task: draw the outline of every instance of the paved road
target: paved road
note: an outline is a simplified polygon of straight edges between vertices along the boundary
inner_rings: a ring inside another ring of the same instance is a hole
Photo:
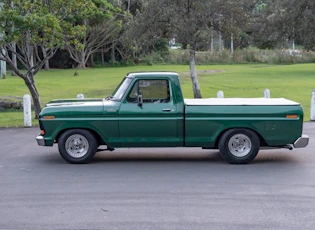
[[[288,150],[275,150],[261,151],[255,161],[247,165],[231,165],[224,162],[217,151],[202,150],[197,148],[189,149],[178,148],[174,149],[129,149],[98,153],[92,163],[85,165],[71,165],[62,160],[58,153],[57,147],[38,147],[34,139],[39,128],[21,129],[0,129],[0,229],[151,229],[268,229],[315,229],[315,123],[306,123],[303,131],[312,138],[308,147],[304,149]]]

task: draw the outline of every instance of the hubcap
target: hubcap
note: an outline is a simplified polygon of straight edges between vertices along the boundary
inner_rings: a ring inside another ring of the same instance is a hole
[[[243,157],[247,155],[251,151],[252,145],[251,141],[249,137],[243,134],[237,134],[233,136],[229,139],[228,146],[229,150],[234,156],[239,157]]]
[[[82,157],[88,152],[89,146],[88,140],[83,136],[79,134],[73,134],[75,135],[71,135],[67,140],[65,144],[65,147],[68,154],[72,157],[76,158],[80,158]]]

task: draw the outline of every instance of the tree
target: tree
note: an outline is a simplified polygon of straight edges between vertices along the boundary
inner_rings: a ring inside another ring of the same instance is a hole
[[[181,37],[185,43],[190,45],[190,68],[194,98],[201,98],[200,88],[195,67],[195,52],[196,42],[200,34],[200,29],[206,25],[204,20],[208,20],[204,13],[204,4],[205,0],[200,1],[194,0],[184,0],[180,1],[174,0],[164,0],[160,1],[156,0],[153,0],[143,3],[141,11],[139,10],[129,30],[131,37],[134,37],[134,46],[136,47],[140,46],[148,48],[153,45],[156,39],[166,38],[169,39],[173,37]]]
[[[193,90],[195,98],[200,98],[201,94],[195,64],[195,56],[197,45],[201,35],[205,31],[209,32],[209,28],[220,33],[228,31],[233,31],[231,25],[231,20],[233,21],[233,25],[240,24],[247,20],[247,12],[241,11],[242,7],[246,0],[239,1],[236,5],[233,0],[223,0],[219,1],[215,0],[152,0],[144,3],[142,8],[135,17],[133,24],[132,30],[136,31],[138,44],[143,44],[143,41],[153,41],[147,38],[158,38],[162,37],[167,38],[171,38],[176,37],[181,43],[189,45],[190,57],[190,70]]]
[[[254,45],[258,46],[259,48],[266,49],[264,48],[271,49],[283,46],[288,38],[288,33],[287,29],[283,26],[284,24],[288,25],[292,23],[292,20],[284,21],[285,16],[287,13],[283,5],[280,1],[266,0],[263,2],[255,5],[252,12],[252,18],[251,27],[248,32],[251,36],[253,40]],[[292,31],[292,25],[287,27],[290,27]]]
[[[69,52],[72,59],[78,63],[78,68],[85,68],[87,62],[92,55],[102,49],[104,53],[111,48],[109,48],[105,51],[103,47],[105,47],[110,44],[114,41],[118,39],[117,36],[121,28],[121,20],[119,20],[120,14],[119,16],[120,10],[116,8],[106,1],[100,0],[94,1],[97,7],[93,13],[85,17],[79,17],[75,23],[79,22],[87,28],[86,32],[82,38],[75,43],[71,44],[67,47]]]
[[[261,3],[256,5],[253,11],[252,27],[250,32],[254,40],[255,44],[262,48],[268,48],[283,47],[289,41],[293,42],[297,41],[308,50],[315,50],[315,2],[307,0],[285,0],[279,1],[269,0],[265,0]]]
[[[84,35],[86,26],[79,24],[72,25],[78,15],[82,16],[93,13],[96,8],[95,4],[90,0],[68,0],[66,5],[63,0],[0,0],[2,3],[0,15],[0,32],[4,36],[0,40],[1,53],[0,60],[4,60],[19,77],[23,79],[32,96],[35,112],[35,117],[38,118],[41,108],[39,93],[36,86],[34,77],[43,66],[55,53],[60,48],[72,43],[78,43],[78,39]],[[20,62],[25,68],[26,72],[19,70],[10,56],[10,53],[15,54]],[[40,47],[46,49],[46,55],[43,56]],[[16,51],[13,44],[16,44],[18,51]]]
[[[305,50],[315,50],[315,2],[307,0],[290,0],[292,1],[285,0],[286,4],[284,6],[287,14],[284,20],[292,22],[290,23],[283,23],[283,26],[287,26],[286,30],[288,33],[289,37],[292,41],[297,40],[304,45]]]

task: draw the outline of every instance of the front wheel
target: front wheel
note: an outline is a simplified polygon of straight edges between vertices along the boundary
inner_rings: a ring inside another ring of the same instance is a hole
[[[82,129],[72,129],[64,132],[60,137],[58,143],[59,152],[63,159],[70,163],[88,163],[94,156],[96,152],[98,144],[96,139],[93,134],[86,130]]]
[[[260,140],[256,133],[251,130],[245,129],[230,129],[223,134],[220,139],[218,147],[223,158],[230,163],[235,164],[245,164],[251,162],[255,158],[258,153],[260,146]]]

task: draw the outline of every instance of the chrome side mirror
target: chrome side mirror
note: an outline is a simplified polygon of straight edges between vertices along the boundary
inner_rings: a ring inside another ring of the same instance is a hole
[[[143,102],[143,100],[141,92],[139,92],[139,95],[138,93],[137,98],[138,106],[142,106]]]

